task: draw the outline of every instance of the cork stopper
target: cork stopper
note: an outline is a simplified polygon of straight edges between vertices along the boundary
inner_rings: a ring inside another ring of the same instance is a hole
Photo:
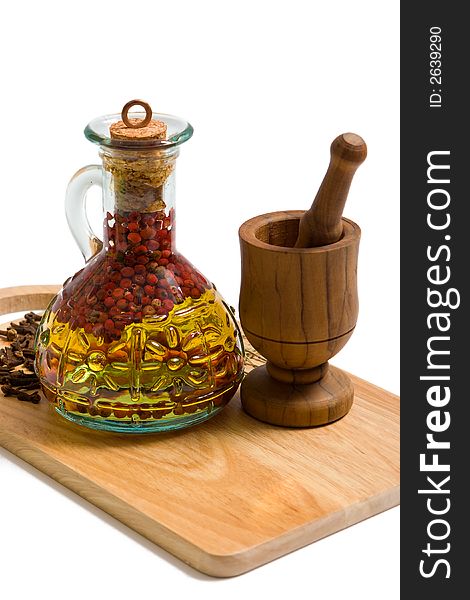
[[[147,102],[138,99],[127,102],[121,111],[122,120],[112,124],[110,128],[111,139],[126,140],[130,141],[135,140],[145,141],[156,140],[162,140],[166,138],[167,132],[167,125],[162,121],[152,119],[152,110],[150,106]],[[146,114],[144,119],[128,118],[128,111],[134,106],[140,106],[144,109]]]

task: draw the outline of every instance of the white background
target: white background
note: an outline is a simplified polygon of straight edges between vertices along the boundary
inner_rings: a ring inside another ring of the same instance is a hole
[[[182,147],[177,173],[178,247],[214,283],[232,305],[238,305],[239,259],[237,229],[244,220],[267,211],[308,208],[327,168],[331,140],[342,132],[353,131],[365,137],[370,153],[353,182],[345,213],[362,227],[359,272],[360,316],[354,336],[333,363],[398,394],[399,129],[398,44],[398,2],[337,0],[333,2],[257,1],[218,2],[214,0],[121,2],[105,0],[58,2],[33,0],[3,5],[0,44],[2,67],[0,104],[1,234],[0,286],[61,282],[81,267],[82,259],[68,230],[63,211],[64,190],[71,175],[83,165],[97,162],[97,148],[85,140],[81,132],[88,121],[101,114],[118,111],[129,98],[145,98],[156,110],[186,117],[196,129],[193,139]],[[217,580],[199,574],[3,450],[0,454],[0,596],[6,599],[159,598],[167,594],[174,599],[250,598],[262,593],[272,598],[398,599],[398,509],[394,509],[235,579]],[[95,192],[90,198],[92,221],[99,224],[99,197]]]

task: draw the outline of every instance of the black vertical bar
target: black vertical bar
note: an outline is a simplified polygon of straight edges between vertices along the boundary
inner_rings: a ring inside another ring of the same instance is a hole
[[[470,104],[467,99],[470,47],[470,28],[464,15],[464,3],[429,1],[421,4],[401,2],[401,262],[402,366],[401,404],[402,494],[401,563],[402,595],[404,599],[427,598],[457,599],[468,595],[467,537],[469,530],[466,490],[469,470],[466,464],[470,457],[470,355],[469,296],[470,226],[467,217],[470,211]],[[429,470],[433,459],[437,465],[434,471]],[[420,455],[425,456],[420,467]]]

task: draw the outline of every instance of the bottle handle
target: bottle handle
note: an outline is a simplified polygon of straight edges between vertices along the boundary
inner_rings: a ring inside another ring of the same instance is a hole
[[[95,185],[102,187],[102,167],[99,165],[89,165],[77,171],[70,181],[67,188],[65,200],[65,208],[66,216],[69,228],[86,262],[102,250],[103,245],[102,241],[94,234],[89,223],[86,211],[86,196],[89,188]]]

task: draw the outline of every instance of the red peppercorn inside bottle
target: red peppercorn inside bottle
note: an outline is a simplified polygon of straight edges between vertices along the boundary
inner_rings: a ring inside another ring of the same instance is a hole
[[[66,195],[66,213],[70,228],[86,260],[85,267],[68,280],[45,312],[38,331],[36,343],[36,368],[44,393],[55,404],[57,412],[72,421],[92,428],[136,433],[183,428],[207,419],[222,409],[234,394],[243,376],[243,347],[240,332],[232,313],[211,283],[176,249],[174,191],[175,164],[180,145],[191,137],[193,131],[189,123],[173,116],[153,114],[149,106],[141,101],[132,101],[125,106],[121,115],[110,115],[93,120],[85,130],[86,137],[100,146],[102,165],[83,168],[71,179]],[[102,243],[92,232],[85,211],[86,192],[93,185],[101,185],[103,192],[104,219]],[[135,105],[143,106],[145,113],[128,117],[128,110]]]

